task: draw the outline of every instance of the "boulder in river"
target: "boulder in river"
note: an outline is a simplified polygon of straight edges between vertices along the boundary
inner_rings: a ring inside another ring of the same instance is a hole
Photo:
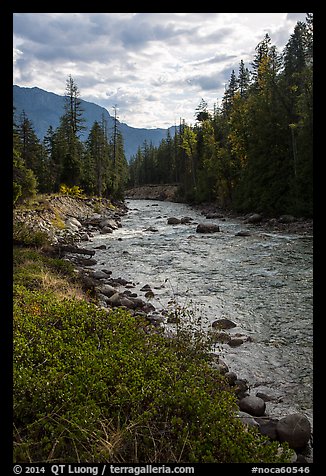
[[[105,284],[100,287],[100,292],[106,296],[110,298],[112,296],[117,293],[117,290],[112,286],[108,284]]]
[[[253,223],[251,224],[260,223],[262,220],[262,215],[257,213],[255,213],[251,215],[245,220],[245,223]]]
[[[220,318],[222,319],[218,319],[212,322],[212,326],[213,328],[222,329],[228,329],[236,327],[236,324],[229,319],[227,318]]]
[[[214,224],[209,224],[201,223],[197,225],[196,232],[199,233],[204,233],[208,234],[213,233],[220,232],[220,228],[218,225]]]
[[[239,337],[231,337],[229,341],[227,342],[229,346],[233,347],[237,347],[243,344],[246,341],[243,338]]]
[[[180,221],[181,221],[182,224],[187,224],[192,223],[190,222],[194,220],[190,217],[185,216],[187,217],[182,217]]]
[[[263,417],[256,417],[255,420],[259,425],[259,427],[261,434],[268,437],[272,440],[276,440],[277,438],[276,425],[277,427],[278,420],[274,418],[268,418],[265,416]]]
[[[296,413],[294,414],[290,414],[284,417],[279,420],[276,426],[276,430],[278,438],[281,442],[287,441],[291,449],[300,449],[305,447],[309,441],[311,434],[311,426],[309,421],[307,417],[302,414]]]
[[[180,224],[181,222],[181,220],[175,217],[170,217],[169,219],[168,217],[167,224],[171,225]]]
[[[254,396],[250,396],[250,395],[243,398],[239,401],[239,409],[254,416],[260,416],[264,415],[266,407],[266,403],[261,398]]]
[[[251,235],[251,233],[250,232],[245,230],[242,230],[240,231],[236,233],[235,232],[235,236],[243,237],[247,237]]]

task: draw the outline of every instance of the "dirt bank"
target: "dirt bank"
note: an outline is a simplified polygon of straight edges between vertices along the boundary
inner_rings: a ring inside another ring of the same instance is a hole
[[[53,245],[59,241],[72,241],[76,238],[88,242],[88,238],[79,221],[83,223],[89,219],[100,221],[104,219],[118,220],[126,210],[124,203],[113,203],[109,200],[104,198],[79,198],[62,195],[39,197],[27,206],[22,206],[13,210],[14,226],[18,227],[25,226],[34,230],[45,232],[49,237]],[[99,224],[94,222],[94,229]]]
[[[134,199],[139,199],[158,200],[175,202],[179,201],[178,198],[178,192],[179,184],[160,184],[158,185],[151,184],[142,186],[135,187],[126,191],[124,197]]]

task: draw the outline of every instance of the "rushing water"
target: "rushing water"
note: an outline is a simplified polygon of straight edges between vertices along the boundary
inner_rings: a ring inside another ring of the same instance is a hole
[[[97,235],[89,246],[93,248],[105,243],[107,250],[96,250],[97,269],[108,268],[113,269],[113,277],[122,277],[136,283],[136,293],[145,283],[151,286],[155,294],[153,304],[157,307],[166,306],[169,300],[174,299],[181,305],[185,305],[206,318],[209,323],[218,318],[227,317],[238,325],[229,332],[239,332],[251,337],[252,341],[233,348],[225,344],[220,346],[221,357],[239,377],[248,379],[253,396],[259,390],[281,397],[281,401],[267,401],[266,413],[278,417],[295,412],[302,412],[312,421],[312,388],[313,378],[312,345],[313,330],[312,315],[312,239],[308,236],[265,232],[253,225],[245,225],[239,220],[227,218],[224,222],[219,219],[207,220],[195,210],[184,204],[143,200],[128,200],[129,213],[122,219],[122,227],[110,235]],[[196,225],[199,221],[220,224],[220,232],[209,235],[196,233]],[[167,225],[167,218],[173,216],[180,218],[187,216],[194,220],[189,224]],[[250,230],[250,236],[240,237],[234,235],[241,230]],[[152,226],[156,231],[148,230]]]

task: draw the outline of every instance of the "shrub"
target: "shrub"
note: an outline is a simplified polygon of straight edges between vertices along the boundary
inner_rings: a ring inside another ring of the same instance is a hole
[[[117,309],[106,312],[85,301],[59,300],[52,293],[27,290],[23,285],[14,285],[14,462],[120,462],[144,463],[163,462],[286,462],[288,455],[286,448],[278,454],[279,444],[269,442],[252,429],[246,429],[235,416],[235,398],[220,373],[210,367],[203,353],[189,355],[187,347],[159,332],[151,332],[147,321],[133,317],[125,310]]]
[[[45,246],[49,246],[50,242],[49,236],[46,232],[39,230],[35,230],[29,226],[22,222],[18,221],[14,221],[13,226],[13,240],[14,244],[18,244],[21,246],[40,248]]]
[[[70,196],[76,198],[83,198],[85,197],[84,192],[80,187],[75,185],[75,186],[70,187],[65,184],[61,184],[59,190],[61,194]]]

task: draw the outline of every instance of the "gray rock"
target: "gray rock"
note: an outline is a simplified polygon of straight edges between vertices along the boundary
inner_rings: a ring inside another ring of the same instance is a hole
[[[235,338],[232,338],[227,342],[229,346],[234,347],[236,347],[241,345],[246,341],[242,338],[238,337],[233,337]]]
[[[212,322],[212,326],[213,328],[224,329],[228,329],[236,327],[236,324],[229,319],[225,318],[220,318],[222,319],[218,319]]]
[[[257,427],[255,428],[259,429],[259,425],[258,423],[250,414],[243,411],[239,411],[237,414],[242,423],[248,426]]]
[[[111,306],[116,307],[120,306],[121,304],[121,300],[120,296],[118,292],[117,292],[111,296],[107,301]]]
[[[121,297],[120,301],[120,305],[123,306],[124,306],[129,309],[135,309],[136,306],[135,306],[134,302],[126,297]]]
[[[103,227],[101,230],[101,234],[108,234],[113,233],[113,229],[111,227],[107,226]]]
[[[104,284],[104,285],[100,287],[100,292],[106,296],[110,298],[112,296],[117,293],[117,290],[112,286],[108,284]]]
[[[73,217],[69,217],[66,221],[66,226],[71,227],[71,229],[74,229],[75,226],[77,230],[82,227],[82,223],[81,225],[80,221]]]
[[[240,410],[244,411],[254,416],[260,416],[264,415],[266,407],[266,403],[261,398],[249,395],[243,398],[239,401],[239,406]]]
[[[310,423],[308,419],[305,415],[297,413],[298,414],[291,414],[284,417],[279,420],[276,427],[278,438],[281,442],[286,441],[292,449],[299,449],[304,448],[307,444],[310,438],[311,434],[311,427]]]
[[[109,275],[112,275],[112,270],[109,270],[105,268],[101,269],[101,271],[105,273],[106,273],[107,277]]]
[[[140,298],[136,297],[138,298],[132,298],[133,304],[135,309],[136,308],[142,308],[144,307],[146,303]]]
[[[106,279],[108,277],[106,273],[102,271],[96,270],[97,271],[93,271],[90,276],[95,279]]]
[[[82,266],[88,267],[89,266],[93,266],[97,264],[97,260],[96,260],[92,258],[76,257],[75,260],[76,263]]]
[[[261,215],[257,213],[250,215],[245,221],[245,223],[252,223],[252,224],[261,222],[262,218],[262,215]]]
[[[170,217],[169,219],[168,217],[167,224],[173,225],[176,224],[180,224],[181,222],[181,220],[175,217]]]
[[[245,230],[241,231],[240,231],[235,234],[235,236],[246,237],[251,235],[252,234],[248,231],[243,231]]]
[[[187,224],[191,222],[192,221],[194,220],[190,217],[182,217],[181,219],[181,223],[183,224]]]
[[[151,286],[148,284],[145,285],[139,290],[144,292],[151,291]]]
[[[142,311],[146,312],[147,313],[154,311],[155,311],[155,307],[150,303],[145,303],[145,305],[141,307]]]
[[[69,221],[71,220],[67,220],[65,223],[66,228],[70,231],[74,232],[78,232],[79,231],[79,227],[78,227],[74,224]]]
[[[101,229],[106,228],[111,228],[112,230],[116,230],[118,227],[117,223],[113,219],[105,218],[107,219],[102,220],[99,225]]]
[[[207,224],[201,223],[197,225],[196,232],[199,233],[209,234],[212,233],[220,232],[220,229],[218,225],[214,224]]]
[[[283,396],[282,396],[281,392],[277,391],[277,390],[266,387],[262,387],[258,392],[257,390],[256,396],[261,398],[266,402],[271,401],[278,402],[282,401]]]
[[[220,331],[214,330],[212,334],[211,335],[214,342],[225,343],[229,343],[231,339],[231,336],[225,332],[224,331]]]
[[[255,419],[256,421],[259,425],[260,433],[265,436],[268,436],[270,439],[275,440],[277,439],[277,433],[276,428],[278,421],[277,419],[268,418],[264,417],[256,417]]]

